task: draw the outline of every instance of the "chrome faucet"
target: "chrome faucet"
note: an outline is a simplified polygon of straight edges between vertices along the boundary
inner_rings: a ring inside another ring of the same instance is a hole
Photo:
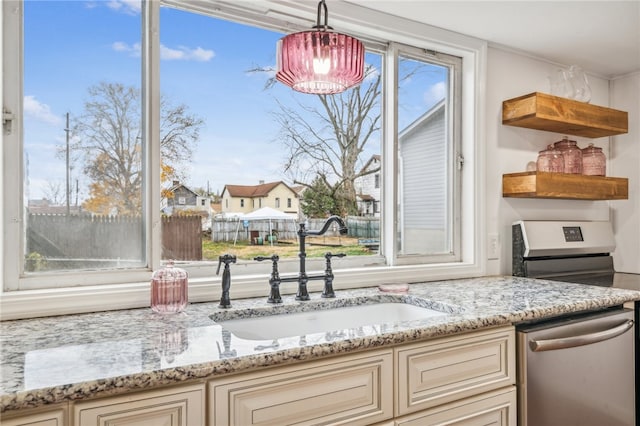
[[[322,274],[309,276],[306,272],[306,236],[320,236],[326,233],[332,223],[335,222],[339,225],[339,234],[346,235],[348,230],[343,220],[338,216],[335,215],[328,218],[320,230],[307,230],[304,223],[300,223],[298,232],[299,246],[299,272],[298,276],[292,277],[280,278],[280,282],[298,282],[298,289],[295,300],[305,301],[310,299],[307,288],[307,282],[310,280],[323,279],[325,282],[325,289],[322,294],[322,297],[335,297],[332,287],[333,275],[329,264],[331,256],[341,257],[346,256],[343,254],[326,256],[328,269]]]

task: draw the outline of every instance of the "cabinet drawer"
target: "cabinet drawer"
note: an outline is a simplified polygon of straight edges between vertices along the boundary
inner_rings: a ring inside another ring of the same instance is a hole
[[[45,409],[37,408],[17,411],[16,414],[0,414],[0,423],[3,426],[65,426],[69,424],[67,416],[67,407],[66,404],[60,408],[50,409],[52,408]]]
[[[333,424],[365,425],[391,418],[393,414],[393,357],[391,349],[344,357],[337,359],[274,369],[263,372],[250,373],[219,380],[212,380],[209,384],[209,411],[213,425],[295,425]]]
[[[448,337],[427,342],[405,346],[396,349],[396,363],[398,383],[396,414],[398,416],[432,407],[481,393],[515,384],[515,334],[513,326],[465,335]]]
[[[394,426],[428,426],[433,425],[462,426],[517,426],[516,399],[516,387],[511,387],[498,391],[494,391],[430,409],[404,417],[395,421]]]
[[[128,425],[143,426],[200,426],[205,424],[204,403],[205,388],[202,384],[130,394],[122,396],[112,397],[77,403],[74,406],[74,415],[75,425],[84,426],[104,426],[113,425],[124,426]]]

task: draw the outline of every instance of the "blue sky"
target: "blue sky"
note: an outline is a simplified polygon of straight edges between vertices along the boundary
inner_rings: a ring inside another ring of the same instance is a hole
[[[283,147],[278,140],[278,128],[272,116],[277,110],[276,99],[291,106],[296,98],[311,103],[315,97],[296,93],[279,83],[269,90],[263,90],[268,75],[246,73],[253,67],[275,65],[275,44],[282,34],[168,8],[161,8],[161,91],[174,104],[187,104],[189,112],[205,120],[189,171],[187,184],[193,187],[209,187],[216,192],[226,184],[256,184],[260,181],[288,180],[281,170],[284,159]],[[88,88],[103,81],[140,86],[140,17],[138,1],[28,1],[25,7],[25,148],[29,158],[29,199],[42,198],[51,182],[60,182],[64,188],[65,162],[55,154],[65,142],[64,117],[68,111],[72,117],[81,115]],[[403,119],[407,124],[443,96],[442,76],[431,72],[407,82],[406,98],[409,108]],[[79,169],[71,174],[80,181],[80,200],[86,193]],[[364,161],[379,151],[379,143],[374,140]]]

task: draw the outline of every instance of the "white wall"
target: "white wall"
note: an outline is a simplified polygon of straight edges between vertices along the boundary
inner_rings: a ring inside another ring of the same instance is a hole
[[[612,219],[616,240],[616,250],[614,254],[614,267],[618,272],[640,273],[640,70],[634,74],[613,80],[611,84],[611,107],[629,112],[629,133],[613,137],[610,152],[611,161],[610,168],[613,175],[629,178],[629,200],[611,202]]]
[[[553,64],[494,47],[490,47],[488,53],[486,99],[486,164],[487,178],[486,200],[487,234],[497,233],[501,244],[500,259],[487,261],[487,274],[511,274],[511,226],[514,221],[523,219],[552,220],[610,220],[608,201],[559,200],[502,198],[502,174],[525,171],[527,163],[536,160],[538,151],[543,149],[547,144],[563,139],[561,134],[501,125],[501,101],[537,91],[549,93],[550,89],[547,78],[558,66]],[[609,80],[588,75],[593,94],[591,104],[609,106]],[[575,137],[570,138],[576,140],[581,148],[586,146],[591,142],[609,152],[609,138],[594,139]],[[636,148],[638,145],[638,133],[636,129],[635,136]],[[613,168],[608,163],[608,171]],[[634,213],[637,219],[637,209]]]

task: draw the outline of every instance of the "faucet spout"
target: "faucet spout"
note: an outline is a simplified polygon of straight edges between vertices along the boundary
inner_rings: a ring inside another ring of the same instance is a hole
[[[319,236],[326,233],[331,223],[336,222],[339,226],[339,233],[345,236],[348,232],[347,226],[339,216],[334,215],[329,217],[325,222],[320,230],[307,230],[304,223],[300,223],[298,232],[299,244],[300,248],[298,256],[299,256],[299,273],[296,279],[298,283],[298,291],[295,298],[297,300],[310,300],[307,287],[307,282],[311,279],[325,278],[325,275],[319,276],[309,277],[306,272],[306,236]],[[290,281],[287,279],[282,279],[282,281]]]
[[[331,223],[336,222],[339,227],[339,232],[341,235],[345,235],[348,233],[348,229],[342,218],[336,215],[334,215],[329,217],[323,225],[323,227],[319,230],[307,230],[301,226],[298,234],[304,233],[305,236],[313,235],[316,236],[324,235],[328,230]]]

